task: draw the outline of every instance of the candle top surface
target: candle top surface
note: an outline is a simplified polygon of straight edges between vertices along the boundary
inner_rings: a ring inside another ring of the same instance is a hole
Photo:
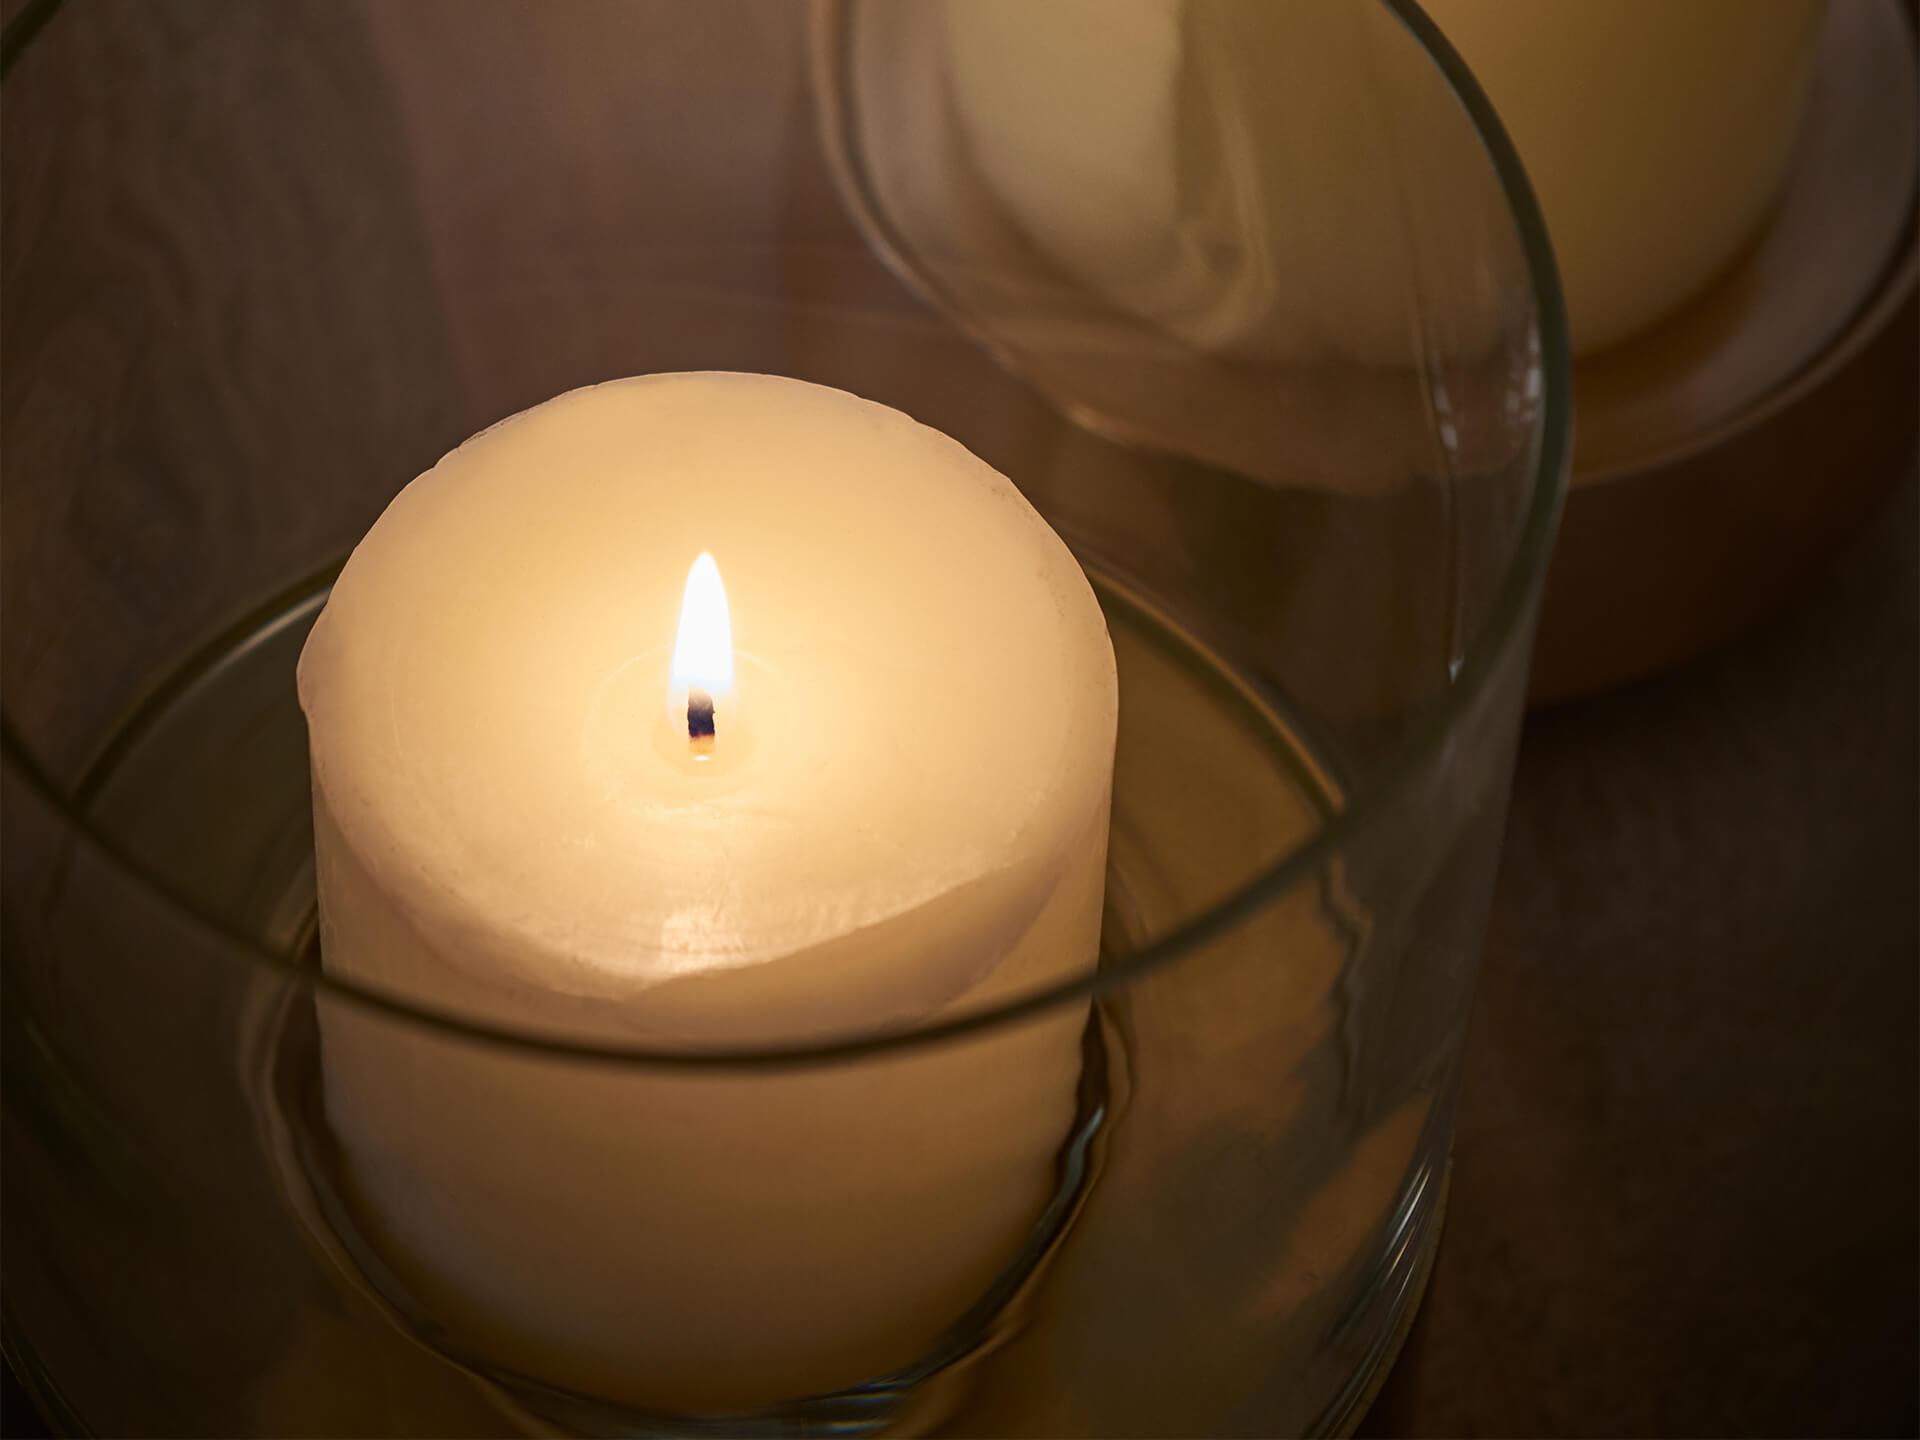
[[[405,488],[352,554],[302,655],[299,691],[309,722],[316,787],[351,850],[448,959],[562,993],[625,998],[684,977],[740,971],[817,949],[860,971],[867,938],[925,924],[954,940],[928,974],[884,982],[900,992],[881,1009],[918,1013],[963,988],[1012,936],[997,932],[1046,897],[1065,854],[1107,804],[1118,688],[1103,617],[1079,565],[1011,483],[949,438],[893,410],[836,390],[765,375],[707,373],[637,377],[573,391],[479,433]],[[673,657],[691,561],[706,552],[723,577],[736,656],[709,757],[693,757],[674,721]]]

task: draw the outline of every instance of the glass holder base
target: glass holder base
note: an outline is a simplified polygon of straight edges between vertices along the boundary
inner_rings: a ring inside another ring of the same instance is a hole
[[[702,1415],[650,1412],[550,1385],[493,1363],[447,1331],[413,1295],[358,1227],[343,1181],[342,1160],[327,1127],[321,1082],[320,1038],[313,994],[304,990],[286,994],[256,1033],[269,1037],[258,1053],[255,1093],[267,1098],[260,1110],[262,1141],[289,1207],[332,1270],[395,1331],[479,1381],[498,1408],[536,1434],[553,1430],[586,1437],[762,1437],[825,1433],[849,1437],[920,1433],[951,1411],[963,1372],[994,1349],[1067,1235],[1099,1176],[1113,1096],[1110,1084],[1123,1064],[1109,1018],[1096,1006],[1087,1022],[1075,1120],[1057,1159],[1056,1189],[1023,1246],[982,1295],[922,1359],[869,1382],[737,1413]],[[318,966],[317,940],[304,953]]]

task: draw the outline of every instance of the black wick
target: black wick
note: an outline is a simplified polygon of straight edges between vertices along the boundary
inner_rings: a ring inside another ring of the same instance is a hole
[[[693,742],[712,741],[716,734],[714,703],[710,695],[702,689],[696,687],[689,689],[687,711],[687,727],[689,740]]]

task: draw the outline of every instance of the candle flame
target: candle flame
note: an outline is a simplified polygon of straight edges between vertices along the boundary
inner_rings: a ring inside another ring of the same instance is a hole
[[[718,567],[710,553],[702,551],[693,564],[686,581],[671,669],[671,680],[674,691],[701,690],[714,700],[730,694],[734,680],[734,655],[729,608]]]

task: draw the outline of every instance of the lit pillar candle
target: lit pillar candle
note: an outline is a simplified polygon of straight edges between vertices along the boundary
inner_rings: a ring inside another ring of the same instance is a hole
[[[698,373],[618,381],[562,396],[474,437],[400,494],[350,558],[302,655],[299,687],[311,734],[323,958],[328,971],[436,1007],[519,1029],[668,1048],[799,1042],[959,1013],[1088,970],[1096,959],[1117,709],[1115,666],[1100,609],[1072,556],[1009,482],[944,435],[846,393],[773,377]],[[829,1067],[729,1075],[556,1063],[426,1035],[332,1004],[321,1012],[326,1102],[358,1220],[396,1276],[465,1346],[547,1382],[652,1407],[753,1405],[866,1380],[922,1355],[1021,1248],[1053,1190],[1055,1159],[1073,1118],[1084,1006],[980,1040]]]

